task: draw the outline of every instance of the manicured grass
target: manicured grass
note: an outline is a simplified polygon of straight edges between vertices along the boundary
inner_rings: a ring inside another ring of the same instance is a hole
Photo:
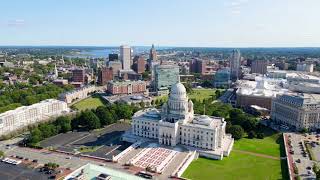
[[[236,151],[232,151],[229,157],[225,157],[222,161],[217,160],[213,160],[202,158],[200,158],[192,163],[184,173],[182,177],[196,180],[217,179],[232,180],[243,179],[250,180],[263,179],[272,180],[287,179],[288,175],[287,172],[287,168],[285,160],[276,160],[271,158],[258,156],[254,154],[247,154],[242,152]],[[282,146],[281,141],[281,134],[276,133],[269,129],[265,129],[267,137],[263,139],[251,139],[243,138],[235,142],[233,149],[238,150],[261,154],[271,156],[277,157],[284,156],[281,150]]]
[[[266,180],[275,180],[282,179],[281,170],[281,165],[280,160],[269,159],[267,158],[244,154],[237,152],[231,152],[230,156],[225,158],[221,161],[217,160],[213,160],[202,158],[200,158],[193,162],[191,164],[181,177],[183,177],[194,180],[209,180],[213,179],[234,180],[244,179],[247,180],[259,180],[257,179]]]
[[[233,148],[237,150],[241,150],[246,151],[272,156],[279,157],[280,155],[280,144],[277,143],[278,137],[279,139],[280,134],[274,134],[274,135],[266,137],[263,139],[252,139],[242,138],[241,140],[235,141],[235,143]]]
[[[188,93],[189,100],[190,99],[196,99],[198,101],[204,101],[202,100],[206,99],[212,98],[213,95],[215,95],[215,90],[217,89],[193,89],[193,92],[192,93]],[[162,96],[155,98],[159,101],[162,100],[162,102],[166,102],[168,100],[168,96]]]
[[[193,92],[189,94],[188,93],[189,99],[196,99],[198,101],[203,101],[204,99],[208,99],[215,95],[215,90],[217,89],[193,89]]]
[[[100,106],[103,106],[104,105],[102,101],[99,97],[90,97],[88,98],[83,100],[79,102],[78,102],[72,106],[74,108],[80,111],[88,109],[95,109]]]

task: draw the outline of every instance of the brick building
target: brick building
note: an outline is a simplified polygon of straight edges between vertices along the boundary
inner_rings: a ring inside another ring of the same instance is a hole
[[[147,89],[146,88],[146,82],[142,81],[126,81],[118,82],[110,81],[107,86],[107,88],[108,92],[114,95],[127,94],[145,93]]]
[[[111,68],[104,67],[100,69],[98,77],[98,83],[101,85],[106,85],[108,81],[114,80],[113,79],[113,72],[112,68]]]

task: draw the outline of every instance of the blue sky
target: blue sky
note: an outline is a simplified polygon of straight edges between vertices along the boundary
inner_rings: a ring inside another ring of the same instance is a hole
[[[149,45],[153,43],[160,46],[191,46],[214,47],[279,47],[283,46],[290,47],[320,47],[320,0],[1,0],[0,21],[0,45],[87,45],[110,46],[123,44],[138,45]]]

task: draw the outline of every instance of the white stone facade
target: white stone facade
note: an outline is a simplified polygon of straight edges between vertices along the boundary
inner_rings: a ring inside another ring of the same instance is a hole
[[[0,135],[4,135],[11,132],[16,130],[27,126],[34,123],[49,119],[51,117],[57,116],[61,114],[69,111],[69,108],[67,107],[67,103],[58,100],[52,99],[48,99],[32,105],[20,107],[14,110],[11,110],[4,113],[0,114]]]
[[[132,133],[137,136],[154,139],[158,140],[159,144],[162,144],[170,146],[175,146],[179,144],[200,149],[207,153],[217,154],[218,158],[229,154],[233,144],[233,138],[229,135],[225,134],[226,122],[222,117],[211,117],[204,115],[195,115],[193,109],[193,105],[192,101],[188,99],[185,88],[180,82],[172,86],[168,102],[162,106],[161,112],[154,108],[147,109],[136,112],[132,120]]]
[[[314,130],[316,129],[320,129],[320,95],[316,94],[300,94],[296,95],[292,94],[288,94],[284,95],[280,95],[275,98],[272,103],[271,116],[272,120],[277,121],[275,122],[281,123],[294,128],[298,130],[305,128]]]
[[[93,86],[86,86],[72,91],[60,94],[59,99],[66,102],[68,104],[73,102],[74,100],[87,98],[89,94],[94,92],[98,89],[95,88],[97,87],[92,85]]]

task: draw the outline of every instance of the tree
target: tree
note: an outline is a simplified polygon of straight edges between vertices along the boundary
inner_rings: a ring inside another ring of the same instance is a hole
[[[142,99],[141,102],[139,104],[141,108],[144,108],[145,106],[145,104]]]
[[[186,92],[188,93],[192,93],[193,91],[192,86],[190,82],[186,82],[188,83],[184,83],[185,89],[186,87]]]
[[[221,95],[221,91],[220,90],[216,90],[215,93],[216,98],[219,98]]]
[[[4,153],[3,151],[0,151],[0,158],[3,158],[5,154]]]
[[[257,133],[257,138],[259,139],[263,139],[264,137],[264,133]]]
[[[236,140],[238,140],[242,138],[244,134],[244,131],[242,127],[238,125],[233,125],[226,131],[231,134],[232,134],[232,137]]]
[[[103,106],[100,106],[97,108],[95,113],[98,118],[99,118],[101,126],[108,125],[114,122],[113,116],[112,115],[107,108]]]
[[[148,71],[146,71],[142,73],[142,76],[143,80],[148,80],[149,78],[149,76],[150,72]]]
[[[30,144],[35,144],[41,141],[42,139],[42,132],[38,129],[40,128],[34,128],[30,133],[29,139],[28,140]]]
[[[69,117],[65,116],[61,116],[57,118],[55,122],[55,125],[58,127],[56,128],[60,130],[57,130],[61,133],[65,133],[71,130],[71,119]]]
[[[82,112],[80,119],[80,125],[81,125],[88,130],[91,130],[96,129],[101,127],[100,121],[99,119],[91,110],[87,110],[87,111]]]
[[[42,124],[41,123],[38,127],[41,132],[42,136],[42,138],[47,138],[55,135],[58,134],[58,131],[55,125],[46,123]]]
[[[313,172],[314,172],[316,176],[316,180],[320,180],[320,170],[318,166],[316,165],[318,164],[314,164],[312,170],[313,168]]]
[[[119,118],[122,119],[130,119],[133,113],[133,112],[130,106],[126,104],[118,103],[120,104],[116,104],[117,108],[116,107],[117,111],[116,111],[117,113]]]
[[[203,87],[208,87],[208,88],[212,86],[212,83],[208,80],[204,80],[201,85]]]
[[[250,131],[248,134],[248,138],[251,139],[255,138],[256,137],[256,133],[254,131]]]

